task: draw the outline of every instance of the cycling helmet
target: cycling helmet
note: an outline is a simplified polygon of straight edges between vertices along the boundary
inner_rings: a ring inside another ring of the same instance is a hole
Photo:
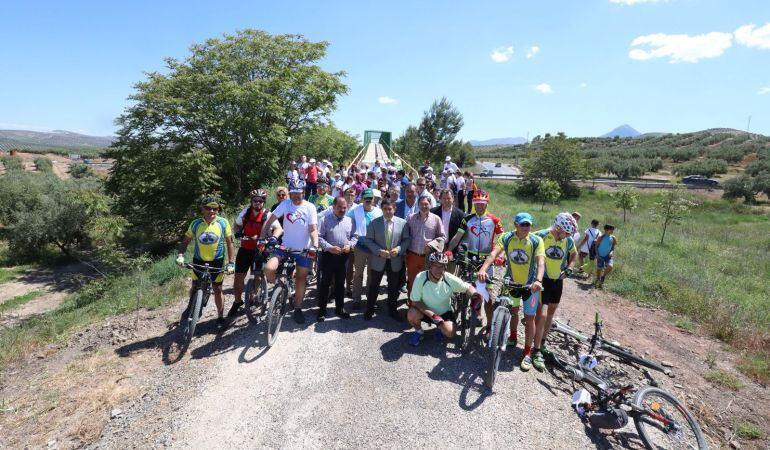
[[[472,201],[474,203],[487,203],[490,201],[490,197],[489,193],[483,190],[478,190],[473,194]]]
[[[289,184],[288,189],[289,193],[304,193],[305,186],[305,182],[301,180],[292,180]]]
[[[429,263],[433,264],[434,263],[441,264],[445,266],[447,265],[449,261],[447,255],[443,253],[435,252],[434,252],[430,254],[428,259]]]
[[[204,196],[201,200],[201,206],[210,206],[219,208],[222,204],[222,200],[217,197],[212,195],[206,195],[208,196]]]
[[[267,195],[267,194],[264,190],[260,189],[255,189],[250,192],[249,197],[253,199],[253,198],[258,197],[264,199],[262,200],[266,199]]]
[[[577,228],[577,224],[574,218],[571,214],[567,212],[563,212],[558,214],[555,219],[553,226],[557,228],[557,226],[570,235],[574,234]]]

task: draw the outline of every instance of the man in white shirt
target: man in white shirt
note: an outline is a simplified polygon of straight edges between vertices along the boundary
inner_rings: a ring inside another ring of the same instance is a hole
[[[599,224],[599,220],[593,219],[590,227],[586,229],[583,237],[577,245],[578,249],[578,269],[580,273],[584,272],[583,265],[584,267],[584,258],[589,255],[591,246],[592,246],[601,233],[598,228]]]
[[[345,214],[353,220],[355,234],[359,239],[366,236],[366,228],[372,220],[383,215],[380,208],[374,206],[374,201],[375,193],[373,189],[365,189],[361,195],[362,203]],[[352,297],[354,301],[353,307],[360,310],[362,305],[363,285],[363,278],[368,269],[369,250],[362,245],[364,241],[361,241],[361,245],[357,245],[354,249],[354,265],[349,265],[347,277],[349,287],[352,280]]]
[[[299,252],[312,246],[313,249],[318,248],[319,243],[318,230],[318,218],[315,206],[311,203],[303,199],[304,186],[302,182],[289,185],[289,193],[290,199],[282,201],[277,207],[262,228],[260,238],[264,239],[273,222],[282,217],[284,218],[283,224],[284,232],[282,243],[287,250],[276,249],[263,268],[268,281],[274,284],[280,261],[287,257],[287,252]],[[310,254],[306,256],[296,256],[295,285],[295,299],[294,320],[299,324],[306,322],[301,308],[305,295],[307,275],[315,256]]]
[[[446,171],[451,171],[449,172],[454,173],[458,170],[458,166],[455,163],[451,161],[451,158],[448,154],[445,159],[445,162],[443,170]]]
[[[425,178],[420,177],[416,181],[418,199],[423,197],[427,197],[430,203],[430,208],[433,208],[437,206],[437,202],[434,196],[427,190],[426,185],[427,187],[427,182]]]
[[[457,170],[455,174],[456,195],[457,203],[458,208],[465,211],[465,207],[466,187],[466,182],[460,170]]]

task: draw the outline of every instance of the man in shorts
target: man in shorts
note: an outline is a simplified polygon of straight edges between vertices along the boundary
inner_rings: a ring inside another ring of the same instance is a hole
[[[507,263],[506,277],[511,279],[513,283],[529,285],[531,294],[525,299],[521,299],[525,321],[525,340],[523,356],[520,366],[522,371],[529,371],[532,366],[531,351],[536,329],[535,324],[535,318],[539,302],[545,268],[545,254],[542,239],[530,231],[533,220],[532,216],[526,212],[520,212],[514,217],[515,232],[505,232],[477,273],[478,280],[484,282],[489,278],[487,271],[501,253],[505,256]],[[517,342],[518,316],[519,307],[514,307],[512,311],[512,318],[509,342],[509,346],[516,346]],[[504,287],[500,295],[506,295]]]
[[[598,237],[595,243],[596,252],[596,274],[595,287],[602,288],[606,277],[614,269],[614,262],[613,257],[615,248],[618,243],[616,236],[613,235],[615,227],[610,224],[605,224],[604,229],[604,233]]]
[[[545,271],[541,296],[542,303],[538,308],[536,316],[536,330],[532,353],[533,366],[540,371],[544,370],[545,363],[541,349],[545,352],[544,342],[561,299],[563,288],[563,279],[571,274],[576,254],[575,245],[572,236],[577,228],[577,223],[571,214],[565,212],[557,215],[553,224],[550,228],[538,231],[534,233],[543,240],[545,255]]]

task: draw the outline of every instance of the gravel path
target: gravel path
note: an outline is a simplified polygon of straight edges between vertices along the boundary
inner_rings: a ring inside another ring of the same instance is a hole
[[[482,447],[487,448],[582,448],[595,446],[570,406],[569,396],[548,372],[521,372],[516,364],[521,348],[506,353],[493,394],[483,385],[484,351],[480,349],[462,358],[452,344],[438,344],[430,330],[421,346],[415,349],[407,345],[406,323],[397,323],[384,314],[367,323],[359,313],[346,322],[331,314],[324,323],[315,323],[315,309],[308,311],[305,325],[296,325],[289,315],[284,321],[278,343],[268,351],[265,347],[265,325],[251,326],[242,316],[224,336],[195,338],[187,359],[147,378],[157,384],[111,422],[94,448],[158,447],[195,448],[302,448],[401,448],[413,446],[432,448]]]

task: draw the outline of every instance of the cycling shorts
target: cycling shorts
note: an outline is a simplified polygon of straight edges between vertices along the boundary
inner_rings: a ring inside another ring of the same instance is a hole
[[[237,253],[235,265],[235,273],[247,274],[255,260],[259,258],[264,258],[261,252],[256,249],[251,250],[240,247]]]
[[[312,265],[313,259],[307,256],[303,256],[295,255],[294,257],[297,267],[301,267],[309,269]],[[275,249],[271,256],[278,258],[281,262],[285,261],[287,256],[287,252],[283,250],[279,249]]]
[[[603,269],[606,267],[612,267],[613,265],[613,258],[609,256],[602,256],[596,255],[596,265],[597,269]]]
[[[222,269],[224,266],[224,258],[218,259],[211,261],[205,261],[195,258],[191,261],[196,265],[202,265],[209,264],[210,268]],[[212,285],[222,285],[224,278],[224,272],[220,272],[212,275]],[[193,281],[196,282],[202,274],[202,270],[196,269],[198,268],[193,268],[192,271],[193,272],[192,277]]]
[[[559,279],[557,280],[553,280],[548,278],[544,278],[543,283],[542,300],[542,304],[546,305],[549,304],[559,304],[562,295],[563,289],[563,280]]]
[[[454,322],[456,321],[456,317],[454,312],[451,309],[440,315],[443,320],[445,321]],[[427,317],[424,314],[421,320],[426,323],[429,324],[433,324],[433,323],[432,319]]]

